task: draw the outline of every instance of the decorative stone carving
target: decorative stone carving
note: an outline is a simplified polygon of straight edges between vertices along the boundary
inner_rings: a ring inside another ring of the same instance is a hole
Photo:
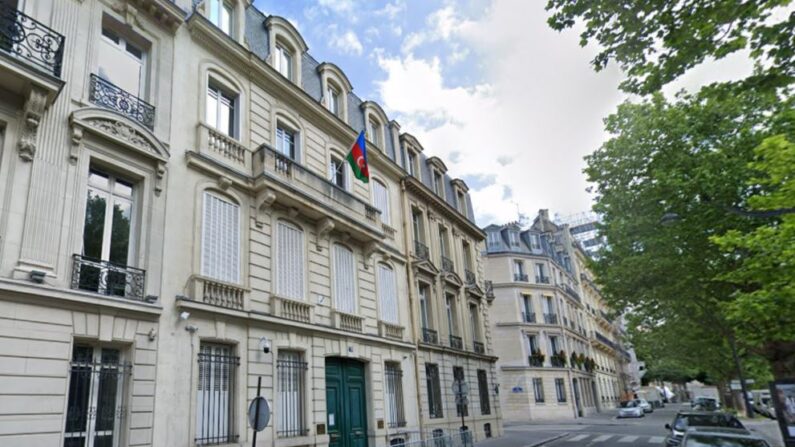
[[[159,153],[147,140],[142,134],[130,126],[120,121],[114,121],[106,119],[100,119],[96,118],[87,120],[86,124],[114,137],[121,139],[137,147],[153,154]]]
[[[218,186],[220,189],[225,191],[231,186],[232,182],[231,178],[227,176],[220,176],[218,179]]]
[[[161,161],[158,161],[157,166],[155,184],[154,191],[156,196],[160,196],[163,189],[163,179],[166,171],[165,162]]]
[[[332,219],[328,218],[323,218],[317,223],[316,230],[317,235],[316,242],[316,248],[318,252],[322,252],[322,247],[320,243],[322,239],[334,229],[335,225]]]
[[[32,161],[36,151],[36,144],[38,128],[47,103],[47,95],[44,90],[34,86],[32,88],[24,106],[23,123],[18,144],[19,157],[26,161]]]
[[[264,224],[266,217],[268,209],[272,206],[276,199],[276,195],[274,191],[270,189],[266,189],[259,193],[256,199],[257,207],[256,213],[255,224],[258,228],[262,228]]]
[[[84,129],[81,127],[73,127],[72,130],[71,141],[71,145],[69,157],[69,160],[72,165],[76,164],[82,143],[83,138],[84,134]]]

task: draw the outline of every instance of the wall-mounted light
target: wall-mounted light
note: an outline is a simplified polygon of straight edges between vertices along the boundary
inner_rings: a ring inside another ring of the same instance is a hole
[[[190,316],[190,312],[184,311],[183,311],[179,314],[179,319],[182,321],[187,321]]]
[[[148,333],[148,335],[149,341],[153,341],[156,339],[157,333],[156,329],[154,328],[152,328]]]
[[[29,278],[32,282],[40,284],[44,282],[44,279],[46,275],[46,272],[37,270],[31,270],[29,273]]]
[[[186,330],[192,334],[194,334],[199,329],[197,326],[193,325],[187,325],[185,328]]]

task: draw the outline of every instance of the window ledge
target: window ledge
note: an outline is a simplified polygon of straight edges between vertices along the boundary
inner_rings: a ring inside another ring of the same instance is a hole
[[[306,436],[301,436],[281,438],[277,438],[275,443],[276,447],[285,447],[308,446],[319,445],[324,443],[328,443],[328,435],[317,436],[311,435]]]

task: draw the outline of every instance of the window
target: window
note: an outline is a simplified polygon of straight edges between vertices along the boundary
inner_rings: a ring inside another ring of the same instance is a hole
[[[133,231],[134,190],[132,183],[92,167],[89,171],[84,227],[82,254],[83,258],[80,265],[78,288],[108,295],[123,296],[132,296],[141,294],[133,288],[133,284],[128,284],[128,273],[124,271],[132,257],[131,242]]]
[[[514,281],[521,281],[526,282],[528,279],[526,272],[525,274],[524,262],[520,260],[514,260],[513,263],[514,277]]]
[[[131,365],[122,361],[119,349],[102,348],[75,343],[73,348],[72,359],[70,364],[67,415],[64,433],[64,446],[81,446],[92,447],[119,445],[122,421],[126,414],[126,383],[131,372]]]
[[[453,366],[453,378],[455,382],[462,383],[466,383],[464,373],[464,368],[457,366]],[[468,405],[464,404],[457,404],[456,407],[457,416],[464,416],[464,417],[468,416]]]
[[[448,234],[447,230],[444,226],[440,225],[439,228],[439,233],[440,255],[444,258],[449,257],[448,248]]]
[[[326,90],[326,98],[328,110],[336,116],[340,116],[341,113],[340,96],[339,90],[335,87],[329,84],[328,83]]]
[[[414,208],[412,211],[412,227],[414,240],[417,242],[424,242],[424,233],[422,217],[422,213]]]
[[[277,151],[294,160],[297,160],[296,141],[296,132],[280,123],[277,125],[276,136],[276,149]]]
[[[480,339],[480,328],[479,321],[478,308],[476,304],[469,304],[470,324],[471,328],[472,336],[474,342],[478,342]]]
[[[422,328],[427,329],[431,327],[430,325],[431,317],[429,306],[429,296],[430,290],[428,286],[422,283],[419,287],[420,305],[420,309]]]
[[[307,368],[307,363],[303,361],[301,352],[285,350],[279,350],[277,358],[277,417],[278,421],[277,436],[282,437],[304,436],[307,432],[304,407],[305,395],[305,375]]]
[[[544,283],[548,283],[550,279],[546,278],[545,265],[541,263],[537,263],[535,264],[536,272],[536,282]]]
[[[383,264],[378,264],[378,286],[380,301],[380,319],[389,323],[395,324],[399,324],[399,314],[397,296],[397,285],[394,271],[389,265]]]
[[[500,242],[499,243],[500,238],[500,234],[497,232],[491,232],[487,233],[487,240],[489,248],[490,248],[494,249],[499,248]]]
[[[413,176],[418,177],[417,172],[418,174],[417,163],[417,156],[413,151],[409,150],[408,153],[408,173]]]
[[[377,146],[382,147],[381,134],[381,126],[379,122],[371,116],[368,120],[367,135],[370,140],[373,144]]]
[[[235,384],[239,362],[239,357],[233,355],[233,347],[226,345],[206,343],[201,343],[198,359],[199,375],[196,405],[196,436],[195,440],[197,444],[219,444],[236,442],[238,437],[236,433],[235,412],[236,405],[234,400],[235,392]]]
[[[226,34],[231,35],[233,10],[232,5],[223,0],[208,0],[207,4],[208,6],[208,12],[209,20]]]
[[[302,229],[283,221],[279,221],[277,225],[277,266],[276,291],[279,296],[301,300],[305,299],[304,288],[304,235]]]
[[[342,159],[333,155],[330,157],[329,170],[329,178],[332,183],[345,190],[349,189],[347,170],[345,166],[346,162]]]
[[[535,322],[535,314],[533,310],[532,297],[528,295],[521,295],[524,319],[525,322]]]
[[[535,250],[539,250],[541,248],[539,235],[535,234],[530,234],[531,249]]]
[[[462,250],[464,259],[465,269],[471,271],[473,271],[472,255],[471,250],[470,244],[466,241],[462,241]]]
[[[294,80],[293,75],[293,53],[283,46],[278,44],[275,46],[274,65],[276,70],[289,80]]]
[[[334,300],[336,309],[341,312],[352,314],[356,313],[356,286],[355,281],[356,275],[354,255],[350,249],[340,244],[334,244],[333,248],[334,282]]]
[[[382,223],[389,225],[391,221],[388,190],[386,186],[378,180],[374,180],[372,183],[373,187],[373,206],[381,211],[381,219]]]
[[[561,402],[566,402],[566,392],[565,388],[564,379],[560,378],[555,378],[555,385],[557,401],[563,403]]]
[[[237,137],[236,109],[237,105],[237,95],[230,92],[211,81],[208,83],[206,107],[206,123],[220,132],[233,138]]]
[[[515,231],[509,231],[508,234],[511,247],[518,248],[520,244],[519,243],[519,234]]]
[[[556,313],[553,301],[551,297],[543,297],[542,300],[542,305],[544,314],[550,315],[554,315]]]
[[[545,399],[544,391],[543,386],[543,382],[541,378],[533,378],[533,386],[535,401],[537,403],[544,403]]]
[[[450,336],[455,336],[457,333],[457,328],[456,319],[457,321],[456,310],[455,297],[452,295],[447,295],[445,300],[446,306],[446,311],[448,323],[448,328]]]
[[[533,334],[527,334],[528,346],[531,356],[534,352],[539,351],[537,336]]]
[[[225,282],[234,283],[239,283],[240,259],[240,227],[239,206],[221,198],[209,192],[205,192],[203,204],[202,239],[202,275]]]
[[[560,352],[560,348],[557,336],[550,336],[549,339],[551,354],[556,354]]]
[[[477,370],[478,388],[480,401],[480,405],[481,415],[490,415],[490,406],[488,385],[487,374],[485,370]]]
[[[429,414],[430,418],[439,418],[443,417],[443,410],[441,389],[440,382],[438,365],[425,363],[426,374],[427,396],[428,396]]]
[[[461,191],[457,191],[457,203],[458,211],[462,214],[467,215],[467,206],[465,196]]]
[[[434,170],[433,174],[433,178],[434,192],[440,197],[444,198],[444,194],[443,177],[438,171]]]
[[[106,23],[103,23],[99,48],[98,76],[102,79],[111,83],[134,96],[139,97],[144,97],[144,84],[146,80],[146,74],[145,67],[147,54],[142,45],[133,42],[122,33],[116,31]]]
[[[402,382],[402,371],[399,364],[395,362],[387,362],[385,365],[386,399],[386,409],[387,423],[389,428],[406,427],[406,422],[404,412]]]

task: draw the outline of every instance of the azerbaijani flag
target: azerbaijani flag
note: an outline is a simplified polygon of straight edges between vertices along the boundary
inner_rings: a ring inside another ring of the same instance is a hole
[[[359,135],[346,158],[350,165],[356,178],[365,183],[369,183],[369,173],[364,130]]]

